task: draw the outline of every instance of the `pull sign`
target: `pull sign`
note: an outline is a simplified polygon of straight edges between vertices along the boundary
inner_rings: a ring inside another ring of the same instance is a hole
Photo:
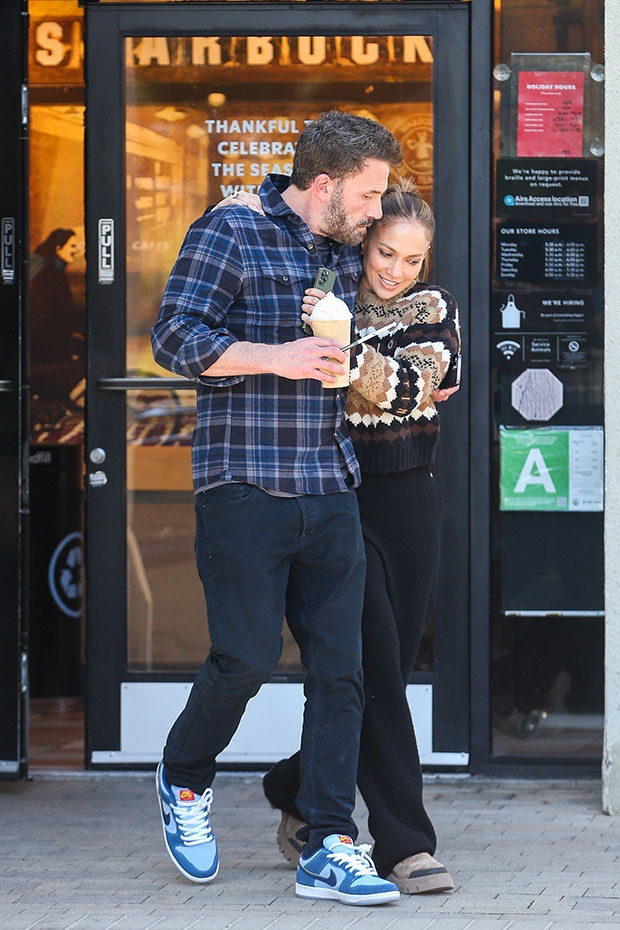
[[[13,284],[15,280],[15,221],[13,217],[2,217],[2,223],[1,234],[2,238],[1,245],[1,275],[3,284]]]
[[[110,284],[114,282],[114,220],[110,218],[101,218],[98,222],[98,282],[101,284]]]

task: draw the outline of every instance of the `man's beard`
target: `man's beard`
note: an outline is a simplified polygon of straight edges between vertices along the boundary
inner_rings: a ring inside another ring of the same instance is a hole
[[[365,231],[371,223],[366,221],[359,225],[352,224],[346,213],[342,196],[342,180],[335,185],[332,194],[321,215],[321,233],[345,245],[354,246],[361,242]]]

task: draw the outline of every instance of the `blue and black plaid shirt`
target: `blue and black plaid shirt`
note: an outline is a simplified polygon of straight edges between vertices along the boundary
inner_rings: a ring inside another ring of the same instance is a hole
[[[315,379],[291,380],[268,374],[213,378],[200,376],[236,341],[277,344],[303,338],[300,315],[304,289],[311,287],[320,264],[314,238],[306,223],[280,197],[290,179],[270,174],[259,190],[265,217],[242,206],[218,209],[200,217],[189,229],[166,286],[158,319],[151,334],[155,361],[172,372],[197,381],[197,419],[192,448],[193,481],[196,492],[222,482],[239,481],[287,494],[327,494],[357,486],[360,479],[359,468],[344,420],[345,389],[324,389]],[[330,264],[337,274],[334,291],[352,310],[361,270],[360,249],[335,244]]]

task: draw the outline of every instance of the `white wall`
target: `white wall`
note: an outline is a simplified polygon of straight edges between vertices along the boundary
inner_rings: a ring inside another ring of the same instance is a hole
[[[605,555],[606,650],[605,655],[605,729],[603,759],[603,809],[609,814],[620,814],[620,4],[615,0],[605,2],[606,58],[606,147],[605,214],[606,257],[605,262],[605,378],[606,475]]]

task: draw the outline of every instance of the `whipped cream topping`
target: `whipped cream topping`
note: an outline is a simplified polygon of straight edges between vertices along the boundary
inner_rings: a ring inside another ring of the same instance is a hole
[[[337,297],[330,291],[324,298],[320,299],[314,307],[312,313],[312,320],[322,321],[341,320],[350,320],[352,315],[345,302],[341,299]]]

